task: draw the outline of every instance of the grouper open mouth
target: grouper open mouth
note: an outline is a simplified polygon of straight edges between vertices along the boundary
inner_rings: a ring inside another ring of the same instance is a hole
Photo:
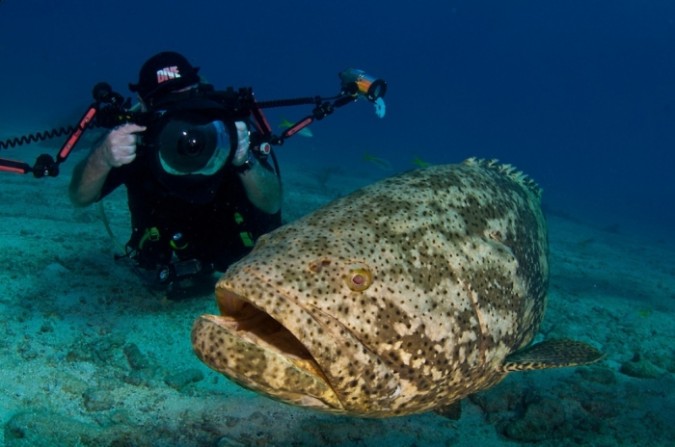
[[[293,404],[313,407],[325,411],[341,411],[343,406],[319,365],[309,351],[294,334],[268,313],[231,289],[220,285],[216,289],[216,299],[221,315],[204,315],[196,320],[192,333],[193,346],[198,357],[212,368],[224,374],[244,387],[264,393],[274,398]]]

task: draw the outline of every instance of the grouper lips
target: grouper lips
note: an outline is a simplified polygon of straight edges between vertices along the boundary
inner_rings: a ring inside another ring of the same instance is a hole
[[[343,412],[343,406],[337,394],[319,365],[306,346],[288,329],[281,322],[280,316],[275,317],[247,298],[245,294],[237,291],[233,284],[222,278],[216,287],[216,301],[221,315],[202,315],[194,324],[192,335],[194,349],[199,358],[212,368],[224,374],[244,387],[267,394],[282,401],[329,411]]]

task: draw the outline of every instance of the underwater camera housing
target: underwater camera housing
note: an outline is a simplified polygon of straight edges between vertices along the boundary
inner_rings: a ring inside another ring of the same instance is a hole
[[[384,96],[387,90],[386,82],[359,69],[350,68],[338,73],[341,83],[340,95],[328,98],[310,97],[259,102],[255,100],[252,89],[248,87],[236,89],[229,87],[223,91],[216,91],[210,84],[200,84],[194,88],[179,92],[171,93],[149,103],[147,111],[135,110],[106,84],[100,83],[94,89],[94,98],[102,104],[96,117],[96,125],[111,128],[126,122],[132,122],[149,128],[142,134],[139,150],[159,155],[159,162],[164,172],[175,175],[197,174],[210,175],[216,172],[230,152],[237,145],[234,121],[245,121],[250,124],[252,149],[255,154],[265,156],[270,152],[270,145],[282,145],[285,139],[295,134],[313,122],[324,118],[337,108],[363,97],[374,103],[376,116],[383,118],[385,113]],[[262,108],[303,105],[314,104],[313,112],[288,128],[279,136],[273,135],[270,126],[262,112]]]
[[[168,94],[150,104],[147,111],[135,110],[129,107],[129,102],[120,101],[118,94],[110,92],[99,93],[99,98],[107,102],[99,110],[96,122],[99,126],[110,128],[128,122],[146,126],[147,130],[141,134],[138,149],[139,153],[156,159],[156,164],[161,168],[161,172],[172,175],[213,175],[224,165],[230,155],[232,147],[236,147],[236,130],[234,126],[235,121],[250,120],[254,103],[252,90],[248,87],[237,90],[230,88],[224,91],[215,91],[211,85],[200,85],[190,90]],[[95,95],[102,90],[99,86],[94,89]]]

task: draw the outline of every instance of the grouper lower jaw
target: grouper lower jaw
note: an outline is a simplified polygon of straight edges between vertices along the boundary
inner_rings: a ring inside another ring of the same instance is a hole
[[[192,332],[192,343],[198,357],[211,368],[222,373],[242,386],[288,403],[330,412],[340,413],[344,412],[343,406],[318,365],[303,345],[285,328],[268,314],[249,303],[241,296],[225,288],[218,288],[216,293],[218,302],[222,315],[203,315],[195,321]]]

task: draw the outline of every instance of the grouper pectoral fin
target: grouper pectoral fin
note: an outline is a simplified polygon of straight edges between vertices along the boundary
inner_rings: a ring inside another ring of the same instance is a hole
[[[603,354],[593,347],[584,343],[576,341],[563,339],[549,340],[538,343],[515,352],[506,357],[503,367],[503,372],[530,370],[565,367],[591,364],[600,360],[603,358]]]

